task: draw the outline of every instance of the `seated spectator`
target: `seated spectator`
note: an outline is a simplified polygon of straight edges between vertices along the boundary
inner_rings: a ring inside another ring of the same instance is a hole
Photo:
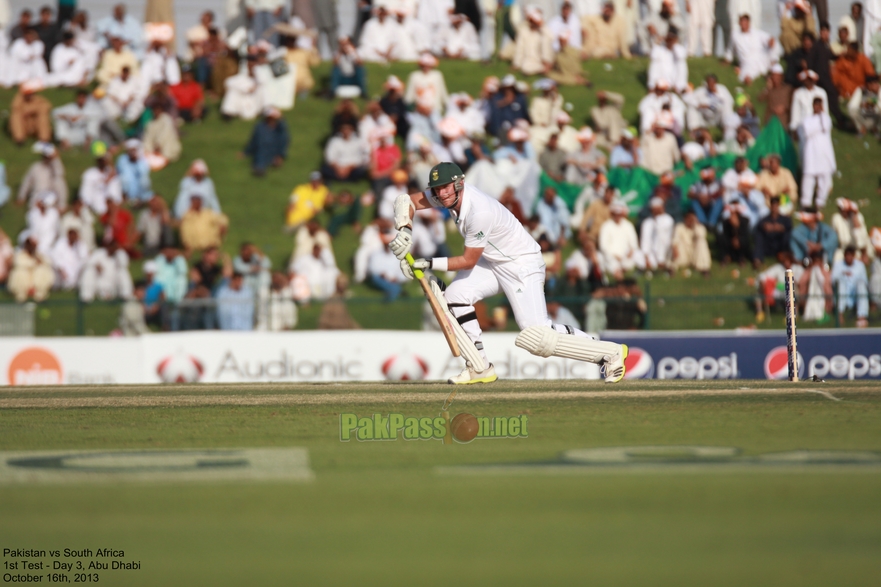
[[[108,200],[106,213],[100,217],[100,221],[104,228],[103,242],[107,243],[113,241],[131,257],[137,258],[141,255],[134,249],[139,239],[132,213],[113,200]]]
[[[791,249],[797,262],[802,263],[814,253],[820,254],[821,259],[832,260],[838,245],[838,238],[835,232],[829,225],[822,222],[823,214],[812,209],[808,209],[794,214],[801,224],[793,228],[790,240]]]
[[[627,219],[628,209],[626,203],[616,199],[609,207],[612,216],[602,224],[599,232],[598,253],[604,273],[613,276],[618,282],[623,279],[625,273],[636,269],[645,270],[645,258],[639,246],[636,230],[632,223]]]
[[[90,81],[90,74],[86,55],[76,47],[76,40],[74,34],[68,30],[62,33],[61,42],[52,49],[50,58],[51,72],[49,79],[53,85],[63,87],[77,87],[86,85]]]
[[[853,246],[849,246],[844,249],[843,258],[835,262],[832,269],[831,278],[837,294],[839,324],[845,324],[844,314],[846,310],[854,308],[857,316],[856,324],[857,328],[864,328],[868,326],[869,299],[868,278],[865,265],[862,261],[856,258],[856,250]]]
[[[12,267],[13,259],[15,252],[11,240],[2,228],[0,228],[0,284],[6,284]]]
[[[92,145],[92,152],[96,159],[95,166],[89,168],[83,173],[80,185],[79,198],[94,214],[103,215],[107,210],[107,200],[113,200],[119,203],[123,202],[123,186],[120,178],[112,164],[105,145],[99,141]]]
[[[192,162],[186,175],[180,182],[177,196],[174,203],[174,217],[180,220],[189,208],[192,196],[197,195],[201,197],[203,207],[208,208],[218,213],[222,212],[216,192],[215,185],[209,174],[209,170],[204,160],[198,158]]]
[[[96,24],[98,39],[103,48],[107,48],[114,38],[120,38],[132,46],[134,50],[140,55],[143,50],[143,33],[144,25],[135,17],[127,13],[125,4],[118,4],[113,7],[113,13],[101,19]]]
[[[675,135],[670,130],[663,121],[659,120],[652,125],[652,131],[644,136],[642,140],[643,166],[652,173],[659,175],[667,171],[672,171],[676,163],[680,161],[682,156]]]
[[[673,172],[666,172],[659,177],[659,182],[654,188],[652,192],[653,196],[661,198],[664,203],[664,209],[676,222],[680,222],[683,218],[682,205],[683,196],[681,188],[675,184],[675,177]],[[650,215],[650,209],[645,205],[640,211],[638,220],[640,222]]]
[[[187,258],[195,251],[199,251],[213,247],[220,247],[228,226],[228,219],[226,215],[214,211],[202,205],[202,199],[197,193],[190,198],[190,208],[184,215],[180,222],[180,238],[184,248],[184,253]]]
[[[261,177],[265,174],[268,167],[280,167],[287,156],[287,152],[290,142],[290,137],[286,123],[281,117],[281,113],[277,108],[269,107],[266,111],[263,120],[257,123],[252,132],[250,140],[243,152],[243,157],[250,157],[252,161],[252,172],[254,176]]]
[[[360,329],[361,327],[351,316],[345,304],[345,298],[348,282],[345,275],[339,274],[337,281],[335,294],[325,302],[322,307],[318,322],[318,329],[341,329],[345,330]]]
[[[381,194],[386,187],[391,183],[390,175],[400,167],[402,158],[400,149],[395,142],[395,130],[393,126],[378,129],[378,133],[381,138],[379,144],[370,152],[369,175],[372,190],[374,194]],[[450,159],[456,161],[455,156]]]
[[[58,239],[54,244],[50,252],[49,257],[56,274],[55,287],[66,290],[71,290],[78,287],[80,274],[89,256],[89,251],[85,243],[80,241],[79,234],[75,229],[69,229],[64,237]]]
[[[75,197],[65,213],[61,216],[59,233],[63,235],[72,229],[78,233],[80,242],[84,244],[90,253],[95,247],[94,216],[88,208],[79,197]]]
[[[670,83],[664,79],[659,79],[649,93],[641,99],[638,105],[638,110],[640,117],[640,130],[643,135],[647,135],[652,129],[656,122],[661,122],[662,126],[679,137],[686,126],[686,107],[684,101],[674,93],[670,91]]]
[[[164,199],[158,195],[154,195],[145,208],[139,213],[136,226],[136,230],[143,248],[142,253],[144,257],[151,258],[156,256],[162,248],[174,242],[174,236],[169,211]]]
[[[570,310],[563,306],[559,302],[553,301],[549,301],[547,304],[548,317],[552,320],[554,324],[558,324],[575,329],[580,329],[581,325],[578,320]]]
[[[566,276],[566,286],[568,291],[576,295],[585,295],[598,284],[602,282],[602,274],[601,265],[594,241],[589,238],[585,232],[579,236],[579,247],[574,250],[564,264],[564,268]]]
[[[52,133],[50,116],[51,110],[51,103],[44,97],[37,93],[42,87],[41,82],[29,80],[21,83],[18,91],[12,101],[9,117],[9,130],[14,141],[20,146],[29,138],[34,138],[39,141],[46,142],[51,141]]]
[[[875,69],[867,56],[860,52],[858,43],[854,42],[849,44],[848,48],[844,55],[837,59],[832,67],[832,80],[842,99],[849,100],[856,89],[865,87],[867,79],[876,75]]]
[[[390,175],[391,184],[387,187],[379,194],[377,194],[378,199],[377,204],[377,217],[389,220],[393,220],[394,216],[394,201],[398,194],[403,193],[410,193],[409,182],[409,178],[407,172],[402,169],[397,169]]]
[[[705,79],[705,83],[683,98],[687,107],[686,115],[688,128],[693,130],[699,128],[722,128],[726,119],[733,115],[734,100],[729,90],[723,85],[718,83],[718,77],[714,74],[708,74]]]
[[[544,18],[541,10],[533,5],[526,8],[525,13],[526,18],[517,31],[512,62],[513,67],[526,75],[546,74],[552,68],[554,61],[553,41],[550,33],[544,25]]]
[[[734,138],[724,142],[722,150],[727,153],[739,156],[746,156],[747,152],[755,145],[755,139],[751,133],[749,127],[745,125],[739,125],[736,130]]]
[[[685,48],[679,41],[679,29],[670,25],[662,41],[654,43],[649,54],[648,86],[653,87],[659,79],[666,79],[677,93],[684,93],[688,88],[688,75],[687,52]]]
[[[90,255],[80,276],[80,299],[85,302],[90,302],[96,299],[105,300],[123,299],[131,297],[133,292],[132,278],[129,272],[129,257],[124,250],[119,247],[115,241],[111,241],[103,247],[95,249]]]
[[[611,218],[611,205],[618,195],[617,191],[612,185],[607,185],[602,192],[602,196],[591,202],[583,216],[579,229],[579,240],[585,235],[596,244],[598,241],[601,229],[604,223]]]
[[[374,16],[364,24],[359,41],[358,53],[362,60],[370,62],[387,63],[396,60],[395,53],[395,44],[397,39],[401,34],[400,26],[396,19],[391,17],[386,6],[381,4],[374,8]]]
[[[67,206],[68,192],[65,168],[53,144],[38,142],[33,145],[33,151],[41,156],[39,160],[31,164],[21,182],[17,196],[17,203],[22,204],[26,202],[31,206],[35,205],[35,195],[48,191],[55,194],[58,198],[62,207]]]
[[[391,302],[398,299],[403,289],[403,285],[408,280],[401,271],[400,262],[387,246],[391,235],[383,235],[383,247],[373,252],[368,259],[367,269],[368,283],[383,293],[386,302]]]
[[[831,273],[823,259],[825,254],[819,250],[814,250],[809,257],[809,264],[799,280],[797,286],[798,290],[797,297],[799,305],[802,309],[802,319],[808,321],[816,321],[822,324],[828,320],[833,308],[833,289]]]
[[[377,218],[364,227],[359,238],[359,245],[355,252],[352,263],[353,265],[353,278],[356,283],[363,283],[367,277],[367,268],[369,259],[375,250],[380,250],[383,246],[383,234],[389,232],[393,232],[393,223],[391,219],[381,218]]]
[[[442,48],[443,56],[449,59],[454,59],[476,61],[480,59],[481,55],[481,49],[477,31],[474,26],[465,15],[453,13],[450,17],[451,28],[447,32],[444,45]]]
[[[784,16],[781,20],[780,25],[781,29],[780,40],[785,56],[789,56],[801,46],[801,42],[805,34],[809,33],[815,35],[817,31],[816,23],[812,13],[812,7],[804,0],[798,0],[793,4],[791,16]]]
[[[584,52],[589,59],[614,59],[620,57],[627,59],[631,58],[629,37],[630,33],[627,29],[627,24],[622,16],[615,13],[615,4],[610,0],[603,2],[601,14],[597,15],[582,15],[582,27],[584,31]]]
[[[313,218],[323,210],[328,203],[328,199],[330,195],[328,188],[324,183],[321,171],[312,171],[309,177],[309,182],[296,186],[290,196],[286,216],[286,229],[292,232]]]
[[[722,185],[716,180],[714,168],[710,167],[700,170],[700,182],[693,184],[689,189],[688,196],[691,201],[691,210],[695,213],[698,220],[702,225],[711,229],[716,226],[723,210],[724,202]]]
[[[598,105],[591,108],[590,114],[596,130],[598,145],[607,149],[611,149],[618,144],[628,125],[621,114],[625,101],[622,95],[611,91],[601,90],[597,92]]]
[[[881,307],[881,228],[875,227],[871,233],[871,241],[874,252],[874,260],[872,264],[870,287],[870,292],[872,301],[876,306]],[[0,239],[0,251],[2,251],[2,239]]]
[[[146,294],[146,284],[144,280],[140,280],[134,284],[134,290],[133,297],[129,299],[122,305],[118,322],[119,330],[125,337],[137,336],[151,332],[146,322],[146,308],[144,301]]]
[[[722,254],[722,265],[728,264],[733,261],[741,265],[755,260],[750,239],[750,212],[747,205],[741,200],[735,200],[725,205],[722,217],[722,230],[718,237],[718,241]]]
[[[52,191],[44,191],[35,195],[34,204],[26,214],[27,232],[36,240],[38,252],[44,255],[49,255],[53,244],[59,236],[60,216],[57,206],[57,198]]]
[[[220,107],[221,114],[224,119],[239,118],[246,120],[252,120],[269,107],[267,88],[255,74],[257,63],[253,56],[249,56],[246,66],[239,67],[238,72],[226,78],[223,84],[224,91]]]
[[[302,97],[306,97],[316,84],[312,73],[312,68],[318,66],[321,62],[320,54],[314,46],[307,47],[298,45],[298,37],[290,36],[286,36],[282,38],[282,45],[286,48],[285,61],[296,68],[295,89],[296,93]]]
[[[558,148],[558,134],[554,133],[550,137],[544,149],[539,157],[539,164],[544,172],[555,181],[560,182],[564,181],[567,164],[567,153]]]
[[[9,85],[23,84],[31,80],[45,85],[48,80],[48,74],[47,65],[44,59],[45,47],[43,43],[39,38],[36,29],[30,27],[23,29],[23,36],[13,41],[4,57],[7,62],[6,66]]]
[[[385,93],[379,101],[379,105],[382,110],[396,126],[396,136],[402,139],[406,139],[409,129],[409,125],[407,117],[407,106],[403,99],[404,86],[400,79],[391,74],[383,86]]]
[[[302,256],[311,255],[316,244],[329,252],[330,258],[336,263],[333,251],[333,246],[331,237],[328,231],[324,230],[317,220],[314,219],[309,221],[296,232],[292,262],[298,259]]]
[[[766,157],[767,166],[759,173],[756,184],[756,189],[761,191],[764,195],[769,206],[772,197],[779,197],[781,201],[781,213],[788,216],[792,213],[793,203],[797,198],[798,188],[791,171],[781,165],[781,157],[777,154],[771,154]]]
[[[785,270],[792,270],[794,282],[798,284],[805,270],[803,265],[796,263],[791,251],[787,250],[778,253],[776,257],[777,262],[756,277],[756,283],[759,294],[756,311],[758,324],[765,320],[765,314],[775,309],[782,309],[785,305]]]
[[[634,134],[628,129],[621,130],[620,141],[612,150],[610,155],[609,166],[613,168],[618,167],[628,169],[643,166],[643,158],[642,151]]]
[[[525,93],[518,90],[516,78],[510,74],[503,77],[496,92],[492,92],[487,99],[487,132],[493,136],[504,137],[511,128],[516,125],[518,120],[525,120],[529,123],[528,112],[528,107]]]
[[[140,74],[144,77],[145,87],[153,87],[161,83],[170,86],[179,84],[181,80],[180,66],[176,56],[169,54],[166,43],[173,40],[173,28],[165,26],[159,26],[148,32],[149,46],[142,60]]]
[[[555,37],[560,49],[555,53],[553,65],[546,75],[560,85],[579,86],[591,86],[588,76],[582,65],[582,52],[580,48],[574,47],[570,41],[575,36],[568,31],[562,31]]]
[[[255,294],[258,298],[262,298],[269,289],[271,277],[270,273],[271,263],[267,256],[259,250],[257,246],[249,242],[244,242],[240,247],[240,252],[233,260],[233,270],[243,275],[248,286]]]
[[[409,75],[403,100],[408,104],[417,104],[421,102],[428,105],[430,112],[440,114],[449,99],[449,95],[443,73],[436,69],[439,61],[429,53],[422,53],[417,63],[420,68]]]
[[[96,72],[96,79],[101,86],[109,87],[112,79],[123,74],[124,69],[128,69],[131,77],[136,78],[139,72],[139,62],[135,55],[127,46],[125,41],[119,37],[112,37],[110,40],[110,48],[102,53],[101,61]]]
[[[753,171],[748,167],[748,162],[745,157],[738,157],[735,161],[734,168],[727,170],[723,176],[721,182],[724,189],[724,201],[726,206],[740,204],[739,212],[749,221],[749,227],[753,227],[757,224],[758,220],[766,215],[768,210],[765,200],[764,194],[756,189],[757,177]],[[728,214],[723,211],[723,220]]]
[[[216,327],[217,308],[212,299],[221,283],[229,280],[233,273],[231,260],[224,254],[222,260],[219,249],[212,247],[203,251],[200,259],[190,271],[188,289],[185,298],[186,302],[182,308],[181,317],[182,328],[185,330],[212,329]]]
[[[228,282],[221,286],[216,295],[218,323],[220,330],[250,331],[254,329],[255,294],[246,282],[243,275],[239,273],[234,273]]]
[[[181,71],[181,80],[179,84],[171,85],[169,90],[177,105],[178,117],[186,122],[201,122],[205,114],[205,102],[203,89],[201,84],[195,80],[192,69],[184,67]]]
[[[572,153],[567,158],[566,181],[579,185],[585,185],[591,183],[597,173],[605,171],[606,157],[596,146],[596,137],[591,128],[586,126],[577,133],[581,149]]]
[[[855,89],[847,105],[847,110],[857,127],[857,132],[861,135],[871,133],[877,137],[881,135],[881,86],[878,75],[867,77],[865,86]]]
[[[155,104],[152,109],[153,119],[146,125],[143,140],[143,151],[150,157],[151,169],[156,170],[161,169],[170,162],[176,161],[180,156],[182,148],[175,121],[167,111],[162,106]]]
[[[354,127],[349,124],[343,124],[339,134],[334,136],[328,142],[325,149],[325,159],[321,172],[326,181],[358,181],[365,178],[367,174],[367,166],[369,162],[369,154],[365,142],[355,134]]]
[[[143,311],[145,324],[152,324],[161,329],[166,329],[166,309],[163,289],[160,284],[155,282],[155,275],[157,271],[157,264],[153,261],[146,261],[143,266],[144,280],[135,284],[135,297],[139,299],[143,305]],[[138,291],[139,286],[143,288],[142,296]]]
[[[52,112],[55,129],[55,137],[62,149],[66,149],[72,146],[79,147],[88,146],[99,136],[102,119],[101,110],[88,100],[89,94],[85,89],[77,90],[75,101],[56,108]]]
[[[669,270],[672,253],[672,246],[674,227],[675,222],[671,216],[664,211],[664,200],[658,197],[653,197],[649,203],[651,215],[642,222],[640,228],[640,247],[645,259],[646,270]]]
[[[335,263],[332,252],[319,244],[314,244],[311,254],[298,256],[294,259],[290,267],[290,271],[304,277],[309,287],[312,300],[323,301],[332,296],[336,288],[336,281],[340,272]]]
[[[360,97],[367,98],[366,71],[359,53],[348,36],[344,36],[339,39],[338,49],[334,54],[330,85],[330,92],[332,96],[338,95],[339,88],[347,86],[358,87]]]
[[[142,151],[142,143],[136,139],[128,139],[125,143],[126,152],[117,159],[116,169],[122,188],[123,193],[127,199],[131,200],[137,205],[146,204],[153,196],[150,165]]]
[[[334,197],[330,198],[328,212],[330,218],[327,224],[327,228],[329,235],[335,237],[344,226],[352,226],[355,233],[360,232],[361,226],[361,210],[362,208],[361,197],[357,197],[351,192],[347,190],[342,190]]]
[[[840,260],[843,256],[844,249],[851,246],[856,250],[857,258],[861,260],[867,265],[874,256],[874,247],[872,247],[866,223],[857,203],[845,198],[838,198],[836,202],[838,210],[832,217],[830,223],[838,238],[838,245],[833,258],[833,262]]]
[[[557,248],[561,248],[565,246],[567,240],[571,238],[571,230],[569,224],[569,211],[566,204],[553,187],[546,187],[542,196],[536,205],[535,212],[550,242]]]
[[[26,231],[19,236],[20,245],[14,253],[7,283],[7,288],[17,302],[22,303],[29,299],[39,302],[46,299],[55,280],[54,272],[50,261],[47,256],[38,251],[38,241]]]
[[[792,231],[792,220],[788,217],[781,214],[780,198],[775,196],[770,199],[770,212],[758,222],[755,231],[755,258],[760,264],[766,258],[777,258],[779,254],[790,250],[790,239]]]
[[[789,123],[794,87],[784,80],[784,71],[779,62],[770,68],[766,86],[758,96],[759,101],[767,103],[762,122],[766,125],[772,115],[778,118],[784,128],[789,128]]]
[[[764,31],[752,25],[750,15],[742,14],[739,18],[739,27],[732,32],[731,41],[731,50],[739,65],[735,70],[740,81],[748,86],[756,79],[768,73],[772,65],[779,58],[779,49],[774,38]]]
[[[702,273],[705,277],[709,275],[711,264],[711,257],[707,237],[707,228],[699,222],[695,213],[690,210],[685,212],[683,222],[677,224],[673,232],[672,255],[674,269],[696,270]]]
[[[514,216],[516,220],[522,224],[526,224],[526,217],[521,204],[517,198],[514,188],[508,185],[502,193],[498,202],[509,211]]]
[[[142,92],[142,84],[140,78],[132,74],[130,66],[124,66],[120,73],[112,78],[104,91],[105,95],[102,101],[102,105],[107,116],[110,120],[122,119],[126,122],[133,123],[139,119],[144,110],[144,96]]]

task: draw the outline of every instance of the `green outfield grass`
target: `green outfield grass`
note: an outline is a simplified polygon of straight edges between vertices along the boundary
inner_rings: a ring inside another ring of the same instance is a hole
[[[506,382],[460,393],[450,411],[496,416],[528,416],[528,437],[448,446],[438,441],[339,442],[339,413],[436,416],[450,388],[442,385],[189,386],[185,387],[11,389],[0,392],[0,450],[147,449],[265,447],[308,448],[315,479],[307,483],[256,482],[0,486],[0,536],[3,547],[46,549],[114,548],[142,564],[139,571],[101,571],[103,585],[592,585],[876,585],[881,567],[881,468],[865,471],[817,469],[713,472],[710,467],[660,472],[573,474],[546,473],[540,466],[512,475],[439,475],[437,466],[555,462],[568,449],[650,445],[690,445],[740,448],[745,457],[792,450],[881,451],[881,396],[870,384],[788,384],[780,382],[631,382],[617,386],[564,382]]]
[[[204,124],[185,126],[182,130],[183,154],[180,160],[153,175],[153,186],[170,204],[175,199],[178,184],[191,161],[199,156],[208,162],[225,213],[230,216],[230,229],[223,249],[234,255],[241,241],[253,241],[269,255],[276,270],[285,268],[293,247],[293,238],[283,231],[283,217],[289,194],[321,161],[324,140],[328,137],[335,103],[310,96],[284,115],[293,136],[286,166],[257,181],[250,176],[248,162],[237,159],[254,123],[247,121],[222,122],[217,115],[218,103],[211,103],[212,112]],[[651,329],[718,329],[719,317],[725,318],[723,328],[752,326],[756,316],[746,301],[755,289],[746,281],[756,273],[750,268],[744,268],[733,278],[730,268],[715,266],[709,280],[699,276],[652,280],[650,289],[654,298],[688,297],[669,306],[652,305]],[[834,199],[842,195],[862,202],[862,209],[869,226],[881,225],[881,212],[877,190],[879,174],[877,163],[881,149],[874,139],[863,140],[836,130],[833,135],[841,178],[835,178],[835,187],[825,213],[828,219],[834,211]],[[560,92],[572,106],[573,125],[588,124],[590,108],[596,104],[595,90],[608,89],[622,93],[626,99],[624,116],[634,124],[638,123],[637,104],[645,92],[647,61],[641,58],[628,61],[611,61],[612,69],[607,71],[599,60],[584,63],[595,88],[565,87]],[[445,60],[440,66],[450,91],[466,91],[476,96],[485,76],[509,73],[507,63],[480,64]],[[14,191],[35,156],[26,148],[16,148],[6,133],[0,134],[0,158],[6,162],[9,182]],[[51,313],[38,316],[36,329],[39,335],[70,335],[78,332],[72,309],[49,308]],[[689,59],[690,81],[698,86],[708,72],[716,72],[721,83],[732,89],[739,85],[732,69],[715,59]],[[368,65],[368,84],[371,95],[379,97],[385,77],[393,73],[404,79],[414,68],[411,64]],[[339,267],[349,275],[359,236],[347,226],[333,243]],[[112,306],[90,310],[82,333],[103,335],[115,327],[117,312]],[[72,150],[62,154],[72,194],[78,189],[82,172],[91,164],[91,157],[81,150]],[[8,204],[0,210],[0,227],[14,237],[24,226],[24,209]],[[387,323],[402,329],[418,329],[420,322],[406,311],[400,318],[393,314]],[[73,99],[71,90],[51,90],[44,93],[56,106]],[[365,285],[353,286],[354,296],[377,299],[381,295]],[[320,86],[328,81],[331,66],[326,62],[314,70]],[[366,182],[351,185],[339,184],[336,188],[349,188],[360,194],[368,188]],[[12,103],[13,91],[0,89],[0,104]],[[755,98],[763,86],[760,80],[745,90]],[[453,234],[450,243],[454,253],[461,250],[461,239]],[[307,312],[300,328],[314,327],[315,320]],[[73,296],[54,292],[51,298],[72,303]],[[133,263],[133,275],[140,276],[140,262]],[[419,296],[419,287],[411,283],[409,293]],[[371,218],[373,207],[364,210],[364,220]],[[0,301],[11,299],[5,291],[0,291]],[[721,296],[727,297],[696,299],[691,296]],[[759,327],[780,327],[772,322]],[[764,105],[757,104],[760,114]]]

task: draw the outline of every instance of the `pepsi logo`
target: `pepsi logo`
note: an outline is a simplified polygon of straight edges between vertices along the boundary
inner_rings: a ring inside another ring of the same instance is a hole
[[[766,357],[764,364],[764,372],[767,379],[778,380],[783,380],[788,379],[789,375],[788,364],[788,351],[786,346],[778,346],[771,350]],[[798,369],[799,379],[803,378],[805,370],[805,362],[801,353],[797,353]]]
[[[625,379],[634,379],[653,378],[655,370],[654,360],[649,353],[642,349],[637,347],[629,347],[629,352],[625,362]]]

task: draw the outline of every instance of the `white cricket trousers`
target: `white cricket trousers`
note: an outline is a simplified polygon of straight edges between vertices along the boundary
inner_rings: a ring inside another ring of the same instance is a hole
[[[696,56],[699,41],[703,56],[713,56],[713,30],[715,26],[715,0],[690,0],[690,6],[691,10],[688,23],[689,28],[688,35],[688,56]]]
[[[459,272],[451,284],[446,288],[445,295],[450,311],[459,322],[486,362],[489,363],[480,338],[482,333],[473,307],[476,302],[502,292],[506,295],[518,326],[522,330],[531,326],[545,326],[554,328],[557,332],[594,339],[582,331],[568,326],[555,324],[548,318],[546,301],[543,289],[545,279],[546,267],[540,253],[534,253],[503,263],[491,263],[481,258],[473,269]]]
[[[822,210],[826,203],[832,188],[832,173],[820,174],[812,174],[804,173],[802,179],[802,185],[801,204],[803,208],[814,205],[818,210]],[[814,191],[816,185],[816,201],[814,204]]]

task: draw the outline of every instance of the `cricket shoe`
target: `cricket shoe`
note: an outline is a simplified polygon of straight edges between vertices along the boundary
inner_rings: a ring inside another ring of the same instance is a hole
[[[461,385],[481,383],[490,383],[496,381],[498,378],[495,372],[493,364],[491,364],[484,370],[479,372],[474,370],[470,365],[466,365],[465,369],[458,375],[448,379],[448,383]]]
[[[620,381],[624,378],[626,369],[625,365],[625,361],[628,355],[629,350],[626,344],[621,344],[619,353],[613,356],[606,356],[602,364],[606,383],[616,383]]]

